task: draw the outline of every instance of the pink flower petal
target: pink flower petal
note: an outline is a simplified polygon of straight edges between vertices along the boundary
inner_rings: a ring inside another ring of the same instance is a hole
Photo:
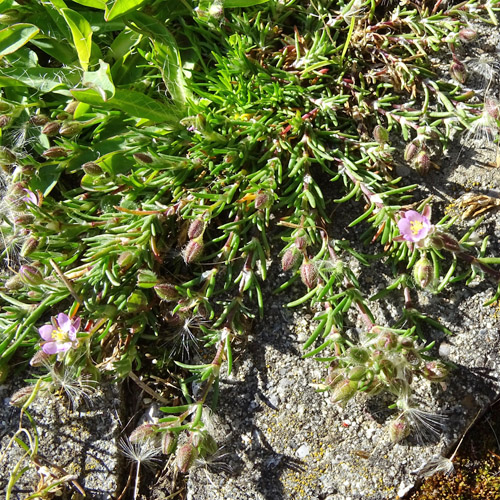
[[[43,340],[44,340],[48,341],[52,339],[52,334],[55,328],[51,325],[45,325],[39,328],[39,333]]]
[[[64,313],[59,313],[57,317],[57,323],[61,330],[65,332],[69,332],[72,325],[72,322],[70,318]]]
[[[55,354],[59,352],[59,348],[56,342],[48,342],[42,346],[42,350],[47,354],[52,355],[50,354]]]

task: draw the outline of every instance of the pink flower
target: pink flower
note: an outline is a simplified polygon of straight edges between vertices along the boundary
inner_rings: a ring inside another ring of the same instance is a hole
[[[34,205],[38,206],[38,198],[31,190],[24,188],[23,190],[27,193],[25,197],[21,198],[27,203],[31,203]]]
[[[77,347],[78,343],[76,335],[80,327],[80,318],[73,319],[73,320],[63,313],[59,313],[57,317],[52,320],[53,324],[48,324],[39,328],[39,334],[45,342],[43,343],[42,350],[47,354],[53,354],[65,352],[71,348]]]
[[[398,226],[402,239],[411,242],[418,242],[426,238],[429,233],[434,229],[429,220],[425,215],[413,210],[409,210],[401,214],[401,218],[398,222]]]

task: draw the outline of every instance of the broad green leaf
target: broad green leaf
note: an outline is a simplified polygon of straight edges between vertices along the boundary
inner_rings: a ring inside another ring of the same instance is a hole
[[[49,55],[65,65],[68,66],[72,65],[75,61],[77,56],[73,47],[66,42],[60,41],[53,38],[41,36],[31,41],[31,43]]]
[[[31,24],[25,24],[21,23],[19,24],[15,24],[0,31],[0,57],[14,52],[24,45],[35,36],[39,33],[39,29],[35,26]]]
[[[81,89],[74,89],[70,92],[78,101],[87,103],[95,106],[108,107],[112,109],[117,109],[133,117],[144,118],[156,122],[172,124],[177,124],[178,120],[172,108],[141,93],[129,90],[116,89],[114,97],[104,102],[99,92],[93,89],[79,90]]]
[[[268,2],[270,0],[223,0],[223,7],[226,8],[236,8],[241,7],[241,8],[254,6],[257,5]]]
[[[36,175],[32,177],[29,184],[30,188],[34,191],[38,190],[43,193],[44,197],[48,195],[57,183],[60,175],[63,169],[59,164],[50,164],[46,165],[42,165],[38,170]]]
[[[86,19],[79,13],[70,9],[61,9],[61,13],[69,26],[72,34],[73,40],[82,68],[86,71],[88,68],[88,64],[90,59],[92,43],[92,30],[90,25]]]
[[[103,0],[74,0],[75,3],[89,7],[105,10],[106,6],[106,2]]]
[[[80,75],[76,72],[63,68],[46,68],[38,67],[30,68],[10,67],[10,68],[0,68],[0,85],[5,87],[22,85],[34,88],[43,93],[54,91],[68,90],[80,80]]]
[[[140,8],[147,0],[115,0],[109,9],[106,5],[105,20],[109,21],[118,17],[136,10]]]
[[[106,63],[100,59],[100,66],[99,70],[92,72],[84,72],[82,84],[86,87],[93,89],[99,93],[103,101],[107,101],[115,95],[115,87],[112,81],[109,64]]]

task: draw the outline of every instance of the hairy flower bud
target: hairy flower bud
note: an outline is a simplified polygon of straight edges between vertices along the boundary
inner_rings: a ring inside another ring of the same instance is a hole
[[[22,246],[20,253],[21,257],[26,257],[36,250],[39,244],[39,242],[36,238],[32,237],[28,237],[30,238],[26,239]]]
[[[374,129],[373,132],[373,136],[375,139],[379,144],[383,144],[387,143],[389,138],[389,134],[387,130],[383,127],[381,125],[377,125]]]
[[[199,219],[194,219],[190,224],[188,230],[188,237],[191,241],[192,240],[199,237],[203,235],[205,229],[205,225],[203,220]]]
[[[138,273],[137,278],[137,285],[141,288],[152,288],[158,283],[158,279],[155,273],[149,270],[145,269],[141,269]]]
[[[185,264],[189,264],[198,260],[201,256],[203,252],[204,246],[202,238],[198,236],[198,238],[193,239],[187,244],[182,253]]]
[[[469,42],[472,41],[476,39],[478,35],[476,31],[470,28],[467,27],[462,29],[458,32],[459,39],[465,42]]]
[[[6,115],[0,115],[0,129],[3,128],[7,127],[11,121],[11,117]]]
[[[256,197],[254,203],[256,209],[261,210],[272,207],[273,202],[273,198],[272,194],[266,191],[259,191],[259,192]]]
[[[447,378],[449,371],[448,367],[440,360],[431,361],[426,363],[422,369],[423,375],[426,379],[432,382],[440,382]]]
[[[68,155],[68,150],[62,147],[55,146],[45,150],[42,154],[43,156],[47,158],[58,158],[67,157]]]
[[[125,251],[124,251],[119,255],[117,259],[117,263],[120,268],[120,271],[123,272],[127,271],[131,266],[137,262],[137,254],[134,252],[127,250]]]
[[[432,264],[429,259],[425,255],[416,262],[416,263],[413,269],[413,276],[417,284],[422,288],[426,288],[432,283],[434,274],[434,269]]]
[[[97,163],[93,162],[87,162],[82,165],[83,172],[84,171],[87,175],[94,176],[99,176],[103,174],[103,170],[102,169]]]
[[[453,58],[453,62],[451,63],[449,71],[452,78],[463,85],[468,77],[467,70],[464,64],[454,56]]]
[[[364,378],[367,372],[367,371],[366,367],[362,366],[356,366],[352,368],[351,368],[348,373],[347,378],[352,381],[359,381]]]
[[[318,271],[315,263],[311,261],[306,261],[301,265],[300,272],[301,277],[302,281],[309,289],[313,288],[317,285],[318,277]]]
[[[0,161],[1,163],[10,164],[15,162],[17,157],[16,156],[11,150],[4,146],[0,146]]]
[[[65,137],[70,137],[75,135],[82,131],[82,125],[80,122],[74,121],[68,121],[63,123],[59,129],[59,134]]]
[[[34,267],[26,265],[22,265],[19,271],[19,275],[23,283],[28,285],[37,286],[43,283],[44,280],[39,270]]]
[[[282,270],[286,272],[294,267],[301,260],[302,256],[298,250],[294,248],[290,248],[283,254],[281,263],[282,265]]]
[[[162,453],[166,455],[173,453],[177,449],[178,438],[176,434],[172,432],[168,431],[163,433],[161,443]]]
[[[23,287],[23,283],[20,276],[17,274],[12,276],[5,281],[5,287],[9,290],[17,290]]]
[[[422,176],[427,175],[430,169],[431,163],[430,157],[427,152],[423,150],[419,152],[414,160],[414,165],[416,172]]]
[[[32,115],[30,118],[30,123],[37,126],[43,126],[47,124],[50,120],[46,115],[40,114],[36,114],[38,115]]]
[[[357,363],[363,364],[367,362],[369,359],[369,354],[367,350],[362,348],[355,347],[351,347],[348,352],[348,355],[351,360]]]
[[[307,241],[305,237],[300,236],[295,239],[294,244],[297,249],[298,250],[302,252],[302,251],[306,249],[307,245]]]
[[[416,157],[419,152],[421,148],[415,141],[413,141],[408,144],[407,145],[404,152],[404,157],[405,161],[410,162]]]
[[[460,244],[456,238],[449,234],[440,231],[436,231],[431,237],[430,242],[431,246],[437,250],[444,249],[454,253],[462,251]]]
[[[11,396],[9,404],[16,407],[22,407],[31,396],[35,387],[36,386],[27,386],[18,390]]]
[[[500,115],[500,102],[496,99],[492,97],[489,96],[485,98],[484,109],[488,114],[488,115],[497,120],[499,119]]]
[[[390,439],[393,443],[397,443],[401,441],[409,435],[410,431],[410,425],[407,420],[404,416],[400,416],[390,422],[389,427],[389,435]]]
[[[50,357],[50,355],[46,353],[42,350],[38,350],[35,354],[31,359],[29,363],[31,366],[35,367],[42,366]]]
[[[358,384],[356,381],[352,381],[348,379],[347,379],[336,385],[337,386],[333,389],[333,393],[331,399],[332,403],[344,403],[351,399],[357,392]]]
[[[56,121],[51,121],[53,122],[47,122],[42,129],[42,133],[48,136],[55,136],[59,131],[60,124]]]
[[[378,337],[376,344],[380,349],[384,349],[389,350],[394,349],[397,345],[397,335],[390,331],[385,330],[381,332]]]
[[[174,301],[179,299],[179,294],[174,285],[170,283],[159,283],[154,286],[154,289],[160,299],[164,300],[168,302],[170,301]]]
[[[71,115],[73,115],[74,114],[79,104],[80,104],[79,101],[74,100],[74,101],[69,102],[67,106],[63,110]]]
[[[187,473],[189,469],[198,456],[198,450],[190,443],[188,443],[177,449],[176,458],[176,464],[178,468],[181,473]]]
[[[150,423],[146,423],[139,426],[133,430],[129,437],[129,441],[132,443],[135,443],[147,440],[154,435],[156,430],[158,427],[157,425]]]

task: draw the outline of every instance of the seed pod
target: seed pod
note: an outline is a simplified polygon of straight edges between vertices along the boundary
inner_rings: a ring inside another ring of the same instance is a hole
[[[63,123],[59,129],[59,134],[65,137],[70,137],[75,135],[82,131],[82,125],[80,122],[74,121],[68,121]]]
[[[459,60],[454,56],[453,61],[450,66],[449,70],[451,77],[459,83],[464,84],[467,79],[468,74],[465,65]]]
[[[160,299],[167,301],[167,302],[172,301],[179,299],[179,294],[174,285],[170,283],[159,283],[154,286],[154,289]]]
[[[422,360],[418,352],[414,349],[408,349],[410,350],[403,351],[404,358],[406,359],[407,363],[414,367],[415,367],[419,366]]]
[[[374,128],[373,133],[373,135],[376,141],[380,144],[384,144],[388,142],[389,136],[388,132],[385,128],[380,125],[378,125]]]
[[[318,277],[318,271],[315,263],[311,261],[306,261],[301,265],[300,272],[301,278],[303,282],[309,289],[313,288],[317,285]]]
[[[390,439],[393,443],[397,443],[401,441],[409,435],[410,431],[410,425],[403,414],[390,422],[389,427],[389,435]]]
[[[140,311],[145,308],[148,304],[148,299],[143,292],[139,290],[135,290],[127,299],[127,311],[132,313]]]
[[[44,280],[39,270],[34,267],[26,265],[22,265],[19,271],[19,275],[22,282],[28,285],[37,286],[43,284]]]
[[[301,253],[294,248],[290,248],[283,254],[281,263],[282,265],[282,270],[286,272],[294,267],[300,261],[302,257]]]
[[[29,363],[31,366],[35,367],[42,366],[50,356],[50,355],[46,353],[42,350],[38,350],[35,354],[31,359]]]
[[[157,428],[157,426],[151,423],[145,423],[133,430],[129,437],[129,441],[132,443],[135,443],[147,440],[154,435]]]
[[[35,386],[27,386],[18,390],[11,396],[9,404],[16,407],[22,407],[28,400],[32,394]]]
[[[195,219],[191,221],[191,222],[188,229],[188,237],[191,241],[192,240],[199,237],[203,235],[205,229],[205,225],[203,220],[199,219]]]
[[[201,256],[203,252],[204,246],[202,238],[198,237],[199,238],[193,239],[189,242],[182,252],[185,263],[189,264],[198,260]]]
[[[153,160],[151,156],[147,154],[143,153],[136,153],[134,154],[133,155],[134,159],[140,163],[145,164],[149,164],[153,163]]]
[[[59,147],[55,146],[48,149],[42,153],[43,156],[47,158],[58,158],[67,157],[68,155],[68,150],[62,147]]]
[[[162,454],[168,455],[172,453],[176,450],[178,441],[178,436],[172,432],[168,431],[163,433],[161,442]]]
[[[424,289],[428,287],[432,283],[434,275],[434,269],[432,264],[429,259],[425,255],[416,262],[416,263],[413,269],[413,276],[416,282],[420,287]]]
[[[187,473],[189,469],[198,456],[198,450],[190,443],[188,443],[177,449],[176,458],[176,464],[178,468],[181,473]]]
[[[359,381],[364,378],[367,372],[367,371],[366,367],[362,366],[354,366],[349,372],[347,378],[352,381]]]
[[[42,133],[48,136],[55,136],[59,131],[60,124],[56,121],[52,121],[45,124],[45,125],[42,129]]]

